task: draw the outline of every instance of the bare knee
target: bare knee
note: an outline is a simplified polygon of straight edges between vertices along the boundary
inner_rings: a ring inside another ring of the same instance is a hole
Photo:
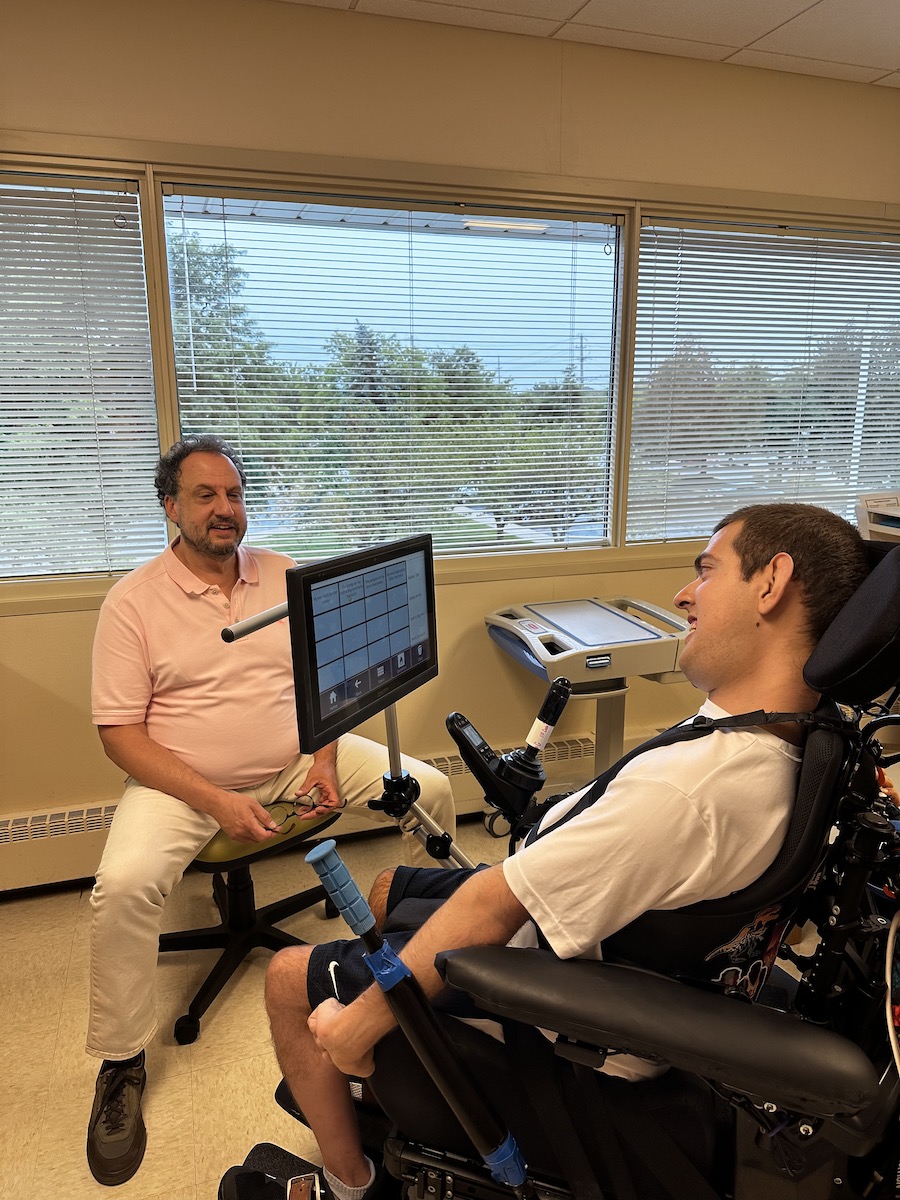
[[[379,929],[383,927],[387,913],[387,902],[390,890],[394,877],[396,868],[391,867],[381,872],[375,880],[369,895],[369,903]]]
[[[307,988],[307,968],[312,946],[295,946],[281,950],[271,959],[267,967],[265,983],[265,1004],[270,1016],[276,1012],[290,1011],[308,1013],[309,1007]]]

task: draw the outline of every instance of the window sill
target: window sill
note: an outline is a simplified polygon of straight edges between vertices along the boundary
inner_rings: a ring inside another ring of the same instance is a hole
[[[110,587],[121,576],[115,575],[93,575],[89,576],[65,576],[48,579],[33,578],[0,583],[0,616],[18,616],[92,610],[98,610]]]
[[[435,560],[435,585],[489,582],[508,579],[558,578],[562,576],[589,575],[686,567],[690,565],[705,543],[699,539],[668,544],[658,543],[621,547],[570,549],[543,552],[440,558]]]
[[[558,578],[566,576],[593,575],[689,567],[702,545],[701,541],[686,541],[669,544],[656,543],[622,548],[590,548],[528,553],[480,555],[435,559],[435,586],[522,579]],[[91,575],[19,580],[0,583],[0,617],[97,610],[119,575]]]

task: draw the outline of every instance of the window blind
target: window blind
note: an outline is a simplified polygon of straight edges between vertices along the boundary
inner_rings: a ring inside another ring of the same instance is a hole
[[[858,493],[899,486],[894,448],[900,435],[900,244],[885,239],[797,229],[687,225],[676,227],[648,218],[640,242],[632,428],[626,537],[632,542],[707,536],[720,518],[743,504],[781,499],[821,504],[851,519]]]
[[[335,198],[195,194],[169,187],[165,211],[179,406],[183,432],[217,432],[235,441],[247,465],[250,537],[305,559],[428,530],[438,553],[460,554],[603,543],[608,536],[610,412],[618,238],[614,218],[573,219],[557,214],[458,209],[419,211],[411,206]]]
[[[152,485],[154,465],[159,452],[137,190],[123,183],[92,186],[88,181],[37,183],[0,177],[0,486],[6,499],[0,531],[0,573],[5,577],[119,571],[141,563],[165,545],[165,526]]]

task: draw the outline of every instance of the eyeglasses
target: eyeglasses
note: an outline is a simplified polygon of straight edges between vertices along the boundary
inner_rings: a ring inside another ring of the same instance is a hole
[[[294,805],[283,801],[279,801],[263,806],[275,822],[277,827],[276,832],[283,835],[295,832],[298,816]],[[296,824],[287,824],[292,821]]]
[[[318,792],[314,789],[316,797],[313,801],[311,797],[298,797],[294,802],[282,800],[273,802],[263,806],[275,821],[278,827],[277,832],[283,835],[295,832],[296,824],[287,825],[289,821],[297,822],[301,814],[307,814],[318,806]],[[337,808],[342,809],[346,803],[345,799]],[[315,826],[316,822],[307,823]]]

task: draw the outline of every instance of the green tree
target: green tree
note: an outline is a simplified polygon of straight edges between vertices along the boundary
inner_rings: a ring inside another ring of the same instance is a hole
[[[189,236],[170,241],[170,286],[182,422],[186,432],[210,428],[237,441],[251,475],[250,516],[296,532],[266,539],[296,553],[328,552],[420,531],[432,531],[438,546],[496,544],[512,537],[540,540],[548,534],[561,541],[576,515],[599,511],[605,473],[606,399],[580,388],[571,369],[561,378],[521,392],[488,368],[470,346],[425,350],[357,321],[352,331],[336,331],[325,341],[326,361],[301,364],[283,361],[263,334],[243,299],[247,276],[238,250]]]
[[[515,518],[549,530],[554,543],[564,542],[571,527],[579,516],[605,528],[608,524],[608,453],[609,425],[607,396],[580,384],[573,364],[565,368],[562,379],[539,382],[521,396],[521,416],[531,468],[518,482],[512,499]]]
[[[865,370],[862,392],[865,399],[865,408],[862,425],[863,453],[866,458],[881,458],[884,446],[896,446],[900,440],[900,322],[887,324],[864,335],[862,344],[861,365]]]
[[[176,236],[169,240],[170,297],[180,411],[183,432],[215,431],[239,445],[252,481],[248,498],[253,512],[312,520],[315,514],[306,488],[301,512],[297,512],[296,477],[303,476],[310,440],[307,405],[309,373],[279,359],[241,298],[248,274],[239,263],[244,252],[226,244],[207,244],[194,235]]]
[[[169,281],[173,331],[180,392],[197,397],[199,403],[210,406],[210,413],[221,420],[221,405],[230,399],[233,404],[241,389],[253,391],[259,388],[261,381],[282,382],[285,367],[271,356],[271,345],[261,334],[257,324],[239,298],[244,288],[247,274],[238,263],[244,252],[225,244],[206,245],[195,235],[173,237],[169,243]]]

